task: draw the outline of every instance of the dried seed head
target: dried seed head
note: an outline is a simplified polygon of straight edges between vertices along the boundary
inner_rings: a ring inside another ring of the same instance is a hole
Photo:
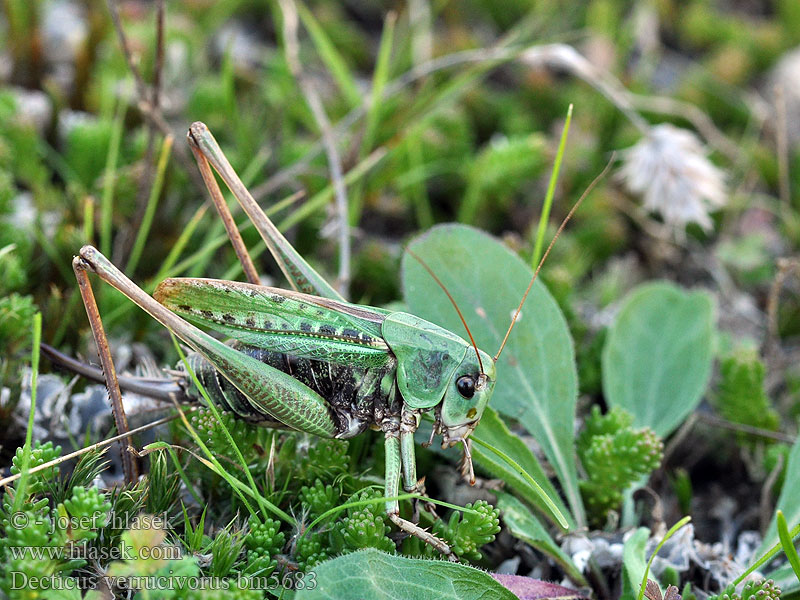
[[[645,209],[661,215],[665,223],[679,229],[690,223],[696,223],[706,231],[711,230],[712,223],[708,213],[723,206],[726,202],[725,179],[723,171],[711,163],[702,144],[692,132],[667,124],[662,124],[652,128],[647,136],[623,153],[623,164],[619,172],[631,193],[643,195]]]

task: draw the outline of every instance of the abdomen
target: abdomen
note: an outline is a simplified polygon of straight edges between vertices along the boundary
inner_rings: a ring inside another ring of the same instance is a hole
[[[298,357],[250,346],[234,343],[233,347],[284,373],[288,374],[318,394],[327,401],[334,420],[338,423],[339,433],[336,437],[345,438],[357,435],[376,422],[376,417],[394,409],[392,405],[396,396],[394,389],[395,364],[392,360],[389,365],[380,367],[357,367]],[[187,357],[191,367],[211,399],[218,407],[231,412],[254,424],[266,426],[277,426],[281,423],[254,404],[199,354],[192,353]],[[198,400],[202,395],[187,377],[187,395]]]

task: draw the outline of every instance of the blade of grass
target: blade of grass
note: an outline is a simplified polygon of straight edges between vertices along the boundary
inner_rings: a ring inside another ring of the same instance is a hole
[[[745,578],[771,560],[783,547],[780,541],[775,544],[731,583],[735,586],[745,580]],[[799,523],[789,531],[792,540],[800,534],[800,523]]]
[[[531,262],[532,268],[536,268],[540,260],[547,225],[554,196],[555,189],[562,161],[565,151],[565,146],[571,121],[574,106],[570,104],[568,110],[564,127],[560,140],[543,206],[541,215],[538,226]]]
[[[469,438],[476,444],[481,446],[496,454],[510,465],[530,484],[550,510],[552,515],[557,521],[564,531],[569,529],[569,524],[564,516],[555,504],[540,485],[520,465],[509,456],[500,450],[493,447],[484,441],[474,437]]]
[[[649,559],[645,568],[644,574],[641,582],[637,600],[643,600],[644,593],[648,578],[650,568],[654,559],[667,540],[671,538],[677,531],[691,520],[691,516],[686,516],[671,527],[656,547]]]
[[[248,480],[251,495],[260,505],[262,510],[271,512],[293,526],[296,521],[285,512],[270,502],[258,492],[258,488],[239,448],[229,431],[222,421],[221,415],[191,367],[175,335],[171,334],[174,345],[187,372],[205,400],[209,409],[213,414],[228,442],[231,446]],[[184,417],[182,417],[185,425],[196,442],[208,457],[210,462],[226,480],[237,490],[248,487],[240,481],[228,473],[210,451],[196,432]],[[251,508],[244,498],[240,495],[254,518],[259,519],[258,515]]]
[[[129,432],[111,437],[62,456],[32,468],[28,471],[32,474],[63,463],[67,461],[98,449],[106,447],[113,443],[136,434],[150,429],[178,418],[178,415],[171,415],[131,430]],[[9,484],[21,478],[21,474],[17,474],[0,479],[0,488]],[[190,409],[194,411],[194,407]]]
[[[361,103],[361,94],[353,76],[348,67],[346,62],[313,14],[302,2],[298,1],[297,5],[298,13],[314,44],[318,54],[327,67],[342,93],[347,103],[350,108],[357,106]]]
[[[83,243],[89,244],[93,243],[94,229],[94,222],[95,200],[91,195],[87,195],[84,197],[83,208]]]
[[[195,213],[183,230],[164,261],[163,262],[157,274],[154,278],[154,283],[151,289],[147,289],[151,293],[159,282],[166,278],[177,262],[178,258],[189,241],[194,232],[199,225],[207,209],[207,205],[202,205]]]
[[[405,186],[396,179],[394,184],[399,188],[408,187],[408,193],[414,206],[418,225],[421,230],[426,230],[433,226],[434,219],[429,197],[426,189],[425,182],[431,171],[430,166],[424,163],[421,144],[418,139],[410,139],[405,142],[406,157],[409,169],[406,173]],[[422,177],[415,179],[409,176],[413,173],[420,173]]]
[[[170,156],[173,143],[173,136],[167,136],[164,140],[162,144],[157,165],[156,173],[147,202],[144,215],[133,245],[126,268],[126,272],[130,274],[134,273],[139,261],[151,228],[158,202],[163,186],[167,164]]]
[[[201,506],[204,504],[200,497],[195,490],[193,484],[189,479],[180,463],[174,446],[162,441],[159,441],[146,445],[140,453],[140,456],[144,456],[152,451],[165,449],[168,452],[178,473],[180,478],[198,505]]]
[[[35,416],[41,338],[42,316],[38,311],[33,317],[32,334],[31,369],[31,403],[25,441],[20,469],[19,483],[16,487],[12,509],[12,513],[18,512],[26,498],[27,485],[30,474],[30,463],[32,447],[32,439]]]
[[[793,570],[799,582],[800,580],[800,557],[794,545],[793,537],[789,531],[785,516],[781,510],[778,510],[776,514],[777,530],[782,547]]]
[[[100,241],[101,251],[107,256],[111,256],[111,238],[113,207],[113,203],[117,174],[117,168],[124,122],[127,106],[124,101],[120,100],[117,105],[114,118],[104,174],[103,189],[101,204],[101,218]]]
[[[377,129],[380,122],[383,93],[389,78],[391,53],[393,45],[396,17],[396,13],[390,11],[386,17],[382,34],[372,83],[371,100],[365,118],[365,131],[359,151],[359,158],[361,161],[374,146]],[[351,189],[349,216],[351,225],[357,226],[360,220],[363,203],[363,182]]]
[[[330,509],[326,511],[311,522],[301,533],[297,540],[302,538],[306,532],[310,531],[319,523],[323,521],[327,518],[349,508],[364,506],[372,504],[381,504],[395,500],[399,501],[412,498],[421,498],[422,496],[418,493],[408,493],[391,497],[382,496],[361,500],[351,501]],[[478,514],[476,510],[458,506],[450,503],[426,497],[425,500],[460,512]]]
[[[297,224],[314,212],[325,206],[333,195],[334,191],[332,185],[328,186],[313,196],[296,210],[285,218],[277,227],[283,231]],[[352,169],[344,176],[344,180],[347,185],[357,181],[386,156],[387,152],[386,148],[380,147],[374,151]]]

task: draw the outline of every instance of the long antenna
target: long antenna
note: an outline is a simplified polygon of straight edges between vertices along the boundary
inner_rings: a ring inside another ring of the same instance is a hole
[[[496,363],[516,323],[522,308],[543,265],[558,238],[571,218],[583,201],[594,188],[600,180],[604,178],[613,163],[616,155],[612,154],[611,159],[603,170],[591,183],[586,189],[563,220],[556,233],[545,251],[517,308],[510,325],[496,354],[493,359]]]
[[[429,266],[415,253],[411,249],[407,247],[406,250],[411,256],[421,264],[445,293],[457,312],[468,334],[470,340],[475,350],[479,365],[482,376],[484,374],[484,370],[479,351],[471,332],[462,313],[453,297],[441,281]]]

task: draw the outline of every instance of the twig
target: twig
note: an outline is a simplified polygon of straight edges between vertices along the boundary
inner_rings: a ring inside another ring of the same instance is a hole
[[[469,63],[504,62],[519,59],[531,65],[546,65],[558,67],[587,82],[612,102],[644,134],[651,128],[636,110],[653,110],[660,113],[682,116],[688,120],[707,141],[734,162],[740,163],[743,156],[736,143],[726,137],[703,111],[693,104],[669,98],[635,95],[625,89],[619,81],[609,75],[601,73],[573,48],[564,44],[537,45],[520,47],[507,46],[500,43],[493,47],[452,53],[418,64],[386,85],[381,98],[389,98],[413,83],[436,72]],[[283,185],[305,169],[323,150],[323,143],[316,143],[303,158],[272,176],[265,182],[253,189],[252,194],[258,201]],[[362,104],[354,108],[330,130],[336,140],[343,138],[353,125],[366,115],[371,106],[372,98],[367,94]]]
[[[283,16],[283,35],[286,61],[293,75],[300,85],[308,105],[320,129],[323,143],[327,157],[335,195],[337,216],[339,221],[339,261],[338,288],[343,297],[347,297],[350,278],[351,246],[347,195],[340,157],[331,125],[320,97],[310,79],[304,74],[299,60],[298,19],[297,9],[294,0],[279,0]]]
[[[111,15],[113,25],[122,48],[124,57],[129,68],[134,77],[139,97],[143,99],[147,97],[147,86],[135,61],[131,52],[127,37],[122,26],[117,5],[118,0],[107,0],[107,4]]]
[[[797,440],[794,436],[745,424],[731,422],[711,414],[705,413],[697,413],[700,419],[711,425],[730,430],[787,443],[792,444]]]
[[[522,62],[535,66],[545,65],[564,69],[588,83],[613,103],[640,131],[643,135],[649,133],[650,125],[635,110],[627,91],[618,80],[600,71],[572,47],[565,44],[550,44],[533,47],[524,52],[521,58]]]
[[[793,272],[800,272],[800,260],[793,258],[778,258],[777,263],[778,271],[775,276],[770,287],[767,304],[768,329],[767,350],[771,350],[779,347],[778,312],[780,293],[785,283],[787,277]]]
[[[777,84],[774,89],[775,95],[776,127],[776,150],[778,162],[779,182],[779,191],[781,203],[781,210],[785,211],[789,209],[791,205],[791,194],[789,164],[789,153],[787,135],[787,119],[784,89],[783,85]]]
[[[738,145],[717,128],[709,116],[702,110],[694,104],[675,98],[635,94],[625,91],[634,107],[638,110],[648,112],[657,112],[663,114],[680,117],[687,120],[703,137],[711,145],[717,149],[733,162],[737,164],[743,164],[745,156]]]
[[[166,0],[158,0],[157,6],[156,23],[156,52],[153,78],[152,99],[152,105],[156,111],[160,110],[160,98],[164,57],[164,29],[166,4]]]
[[[387,98],[420,79],[439,71],[463,64],[493,61],[507,61],[517,57],[525,48],[513,50],[505,47],[462,51],[446,55],[416,66],[387,84],[381,98]],[[323,151],[323,144],[319,142],[310,148],[306,155],[293,164],[272,176],[265,182],[254,188],[252,194],[258,201],[286,183],[308,167],[311,162]],[[371,95],[366,95],[363,103],[353,109],[332,128],[332,134],[340,140],[356,123],[366,115],[371,106]]]
[[[127,433],[121,434],[93,444],[62,456],[32,468],[27,472],[32,474],[49,468],[97,449],[102,448],[127,437],[150,429],[174,420],[180,416],[176,414],[168,416],[131,430]],[[21,473],[20,473],[0,479],[0,487],[6,486],[15,481],[21,477]],[[186,410],[197,410],[199,406],[186,408]]]
[[[174,148],[176,158],[188,175],[194,184],[202,194],[206,194],[206,189],[202,179],[192,159],[189,155],[190,150],[186,144],[177,144]],[[148,101],[144,100],[140,100],[137,107],[144,117],[154,125],[164,136],[173,135],[172,130],[164,118],[160,110],[156,111]]]

